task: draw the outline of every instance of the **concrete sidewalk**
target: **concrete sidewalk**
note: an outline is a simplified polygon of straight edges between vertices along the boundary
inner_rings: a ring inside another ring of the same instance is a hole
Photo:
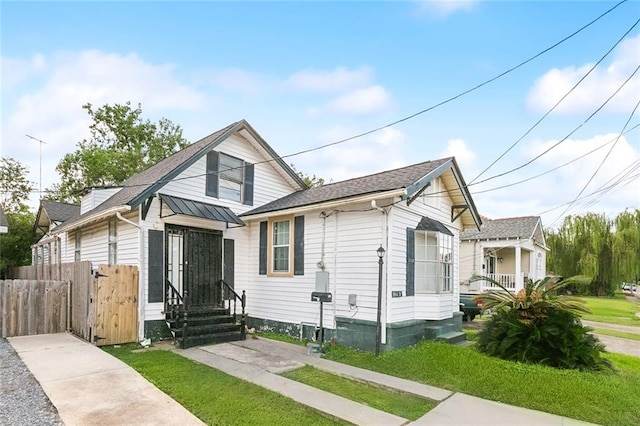
[[[205,346],[183,350],[174,348],[168,343],[160,344],[176,353],[284,395],[306,405],[358,425],[376,426],[417,425],[450,425],[499,426],[503,425],[546,426],[588,425],[576,420],[490,401],[350,366],[307,354],[307,349],[300,346],[267,339],[249,337],[246,341]],[[201,421],[122,362],[97,347],[70,334],[56,334],[18,337],[8,339],[56,408],[66,425],[202,425]],[[416,394],[439,402],[437,407],[415,422],[354,402],[282,377],[279,373],[301,367],[306,363],[335,374]]]
[[[463,394],[456,393],[415,382],[386,375],[331,361],[307,354],[306,348],[300,346],[267,339],[249,337],[246,341],[191,348],[185,350],[175,349],[176,353],[287,396],[299,402],[358,425],[420,425],[447,426],[456,425],[493,426],[511,426],[515,424],[526,426],[568,426],[589,425],[589,423],[524,408],[516,407]],[[414,422],[389,414],[281,377],[279,373],[301,367],[306,364],[345,377],[419,395],[439,402],[438,406]]]
[[[37,380],[57,410],[62,421],[68,426],[85,425],[117,426],[126,425],[203,425],[200,420],[175,401],[162,392],[127,365],[99,348],[68,333],[51,334],[8,338],[10,343]]]

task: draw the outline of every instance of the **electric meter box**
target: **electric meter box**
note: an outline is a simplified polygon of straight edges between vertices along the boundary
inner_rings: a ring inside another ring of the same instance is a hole
[[[316,280],[315,291],[325,293],[329,292],[329,272],[327,271],[316,271]]]

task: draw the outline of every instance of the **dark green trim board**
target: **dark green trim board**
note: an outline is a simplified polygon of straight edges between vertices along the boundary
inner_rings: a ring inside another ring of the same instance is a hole
[[[243,200],[243,204],[246,205],[253,206],[254,178],[254,164],[251,164],[244,162],[245,167],[244,170],[244,177]]]
[[[406,296],[415,296],[415,233],[414,229],[408,228],[406,230]]]
[[[218,198],[218,171],[219,155],[217,151],[211,151],[207,153],[206,164],[206,195],[214,198]]]
[[[299,339],[310,341],[315,341],[316,335],[318,331],[318,327],[308,323],[300,323],[296,324],[252,317],[247,317],[247,326],[250,330],[252,328],[259,332],[266,332],[279,334]],[[328,343],[335,334],[335,330],[324,328],[324,341]]]
[[[163,251],[164,243],[164,235],[163,231],[150,229],[148,232],[148,302],[151,303],[164,302],[164,255]]]
[[[267,275],[267,251],[268,229],[268,221],[263,221],[258,225],[260,226],[259,233],[259,275]]]
[[[294,219],[294,275],[304,275],[304,240],[305,220],[305,216],[296,216]]]
[[[164,320],[150,320],[144,322],[144,338],[150,338],[154,341],[165,340],[170,340],[173,338],[169,329],[169,328]]]

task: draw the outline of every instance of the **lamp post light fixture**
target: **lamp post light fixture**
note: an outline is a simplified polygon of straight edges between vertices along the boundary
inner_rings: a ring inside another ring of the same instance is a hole
[[[378,356],[380,352],[381,338],[381,319],[382,297],[382,276],[383,258],[385,254],[385,249],[380,245],[376,252],[379,260],[378,261],[379,268],[378,269],[378,290],[377,311],[376,334],[375,352],[375,356]]]

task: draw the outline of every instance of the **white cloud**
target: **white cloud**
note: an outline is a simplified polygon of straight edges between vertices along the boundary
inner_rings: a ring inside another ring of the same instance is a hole
[[[383,87],[378,85],[374,85],[363,89],[354,90],[331,101],[317,112],[325,112],[361,115],[370,114],[385,111],[389,109],[391,105],[391,97]]]
[[[198,75],[200,80],[212,83],[219,88],[225,90],[230,90],[249,95],[256,95],[270,92],[276,87],[281,84],[270,80],[261,74],[236,68],[229,68],[215,71],[199,72]]]
[[[446,148],[441,152],[440,157],[441,158],[452,156],[455,157],[460,168],[464,170],[473,168],[475,164],[476,154],[471,150],[467,146],[463,139],[450,139],[447,143]]]
[[[288,84],[293,88],[302,90],[323,92],[332,91],[341,91],[359,87],[364,87],[370,84],[373,78],[373,72],[369,67],[363,66],[357,69],[351,70],[344,67],[338,67],[330,71],[326,71],[306,70],[295,73],[288,80]]]
[[[77,142],[88,136],[89,117],[81,106],[89,102],[98,107],[108,103],[123,103],[130,100],[135,106],[140,101],[145,116],[153,120],[161,117],[164,110],[195,110],[205,105],[205,97],[176,77],[176,68],[172,65],[148,63],[135,54],[123,55],[90,50],[88,51],[56,53],[49,56],[37,55],[29,59],[3,58],[3,76],[21,74],[23,79],[10,78],[4,81],[3,93],[11,90],[19,84],[28,85],[28,90],[21,89],[23,94],[17,97],[12,109],[3,108],[2,127],[2,155],[13,157],[28,167],[31,172],[30,179],[39,184],[40,144],[24,136],[28,134],[47,142],[42,147],[43,188],[49,187],[57,181],[55,166],[65,153],[74,152]]]
[[[591,73],[554,111],[565,113],[592,112],[598,107],[624,83],[638,66],[637,59],[640,55],[640,35],[624,41],[615,52],[614,56],[609,66],[605,68],[602,64]],[[536,80],[528,95],[526,102],[529,107],[537,111],[546,111],[553,107],[587,72],[594,64],[585,64],[580,66],[574,66],[561,69],[553,68]],[[640,74],[636,74],[624,87],[607,105],[606,109],[615,111],[630,112],[637,102],[640,91]]]
[[[416,2],[418,5],[418,14],[428,16],[437,19],[443,19],[457,12],[467,12],[472,10],[477,4],[479,0],[419,0]]]
[[[481,214],[494,218],[505,217],[505,212],[510,212],[508,216],[543,215],[543,225],[557,227],[562,223],[556,221],[570,203],[578,196],[596,170],[596,175],[567,214],[583,214],[588,211],[602,213],[612,217],[621,212],[627,207],[640,207],[640,194],[638,190],[638,178],[628,186],[618,182],[623,173],[640,162],[640,148],[632,145],[626,137],[621,136],[602,166],[601,164],[616,139],[616,134],[603,134],[584,139],[568,139],[535,161],[534,165],[526,167],[521,170],[470,188]],[[518,164],[540,155],[556,144],[558,140],[534,141],[521,151],[522,159],[516,160]],[[612,190],[605,194],[601,192],[591,194],[609,186],[613,186]],[[481,191],[498,188],[505,184],[506,188],[485,192]],[[531,180],[520,183],[519,182],[543,174]]]
[[[366,175],[407,165],[403,155],[406,136],[401,131],[391,128],[387,128],[369,135],[299,156],[295,160],[296,167],[300,170],[309,170],[329,183]],[[361,133],[361,129],[336,126],[321,132],[319,144],[331,143]]]

